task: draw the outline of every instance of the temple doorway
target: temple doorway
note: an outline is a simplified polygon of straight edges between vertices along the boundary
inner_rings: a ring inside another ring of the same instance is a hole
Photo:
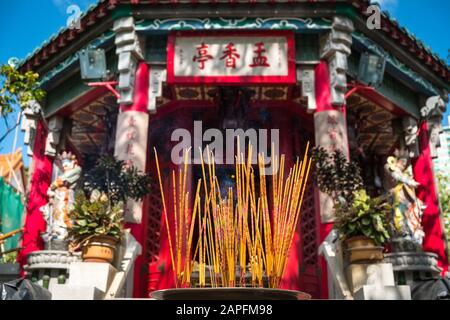
[[[171,158],[172,151],[179,141],[172,141],[173,132],[181,128],[186,130],[191,134],[193,146],[200,143],[195,135],[197,122],[201,122],[202,134],[212,129],[222,132],[225,137],[227,129],[242,130],[246,133],[248,129],[265,130],[278,130],[279,153],[286,156],[286,168],[291,167],[298,157],[303,157],[307,142],[314,146],[313,119],[311,114],[306,113],[304,107],[291,99],[267,100],[257,99],[261,88],[214,88],[214,89],[198,88],[185,89],[192,97],[197,89],[202,95],[209,91],[209,100],[198,100],[168,101],[158,109],[158,113],[151,118],[149,128],[149,147],[157,149],[163,177],[165,193],[169,194],[171,186],[170,176],[173,169],[179,170],[180,166],[174,164]],[[316,297],[320,297],[321,285],[318,251],[319,240],[318,235],[319,228],[315,203],[315,195],[312,181],[309,181],[302,209],[302,217],[295,236],[285,276],[282,281],[282,288],[306,291]],[[153,291],[174,286],[170,268],[170,258],[162,212],[163,208],[157,183],[154,183],[150,202],[146,215],[147,230],[146,255],[146,275],[147,289],[146,296]],[[234,185],[233,174],[235,165],[227,163],[226,153],[216,155],[222,159],[216,163],[216,169],[224,189]],[[192,155],[192,164],[189,165],[188,174],[190,194],[194,194],[196,182],[201,176],[201,169]],[[157,182],[155,159],[151,151],[149,162],[150,171]],[[274,87],[274,96],[283,91]],[[204,149],[209,141],[200,141]],[[270,142],[267,152],[272,152]],[[234,140],[235,152],[238,141]],[[184,90],[174,90],[179,94]],[[289,95],[277,95],[282,98]],[[224,150],[230,147],[225,145]]]

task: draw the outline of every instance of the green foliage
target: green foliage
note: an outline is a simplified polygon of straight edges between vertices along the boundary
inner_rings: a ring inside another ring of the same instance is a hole
[[[0,262],[3,263],[7,264],[10,263],[16,263],[17,261],[17,251],[16,251],[5,254],[1,257]]]
[[[372,198],[368,196],[365,190],[355,191],[353,205],[349,207],[343,207],[338,203],[335,207],[336,218],[337,217],[335,226],[339,231],[343,239],[346,239],[357,236],[365,236],[373,240],[378,245],[384,245],[390,237],[387,228],[388,224],[387,220],[387,216],[390,212],[392,206],[386,201],[385,197],[380,197]]]
[[[88,171],[84,176],[84,189],[86,194],[90,194],[93,190],[98,190],[103,193],[106,193],[113,205],[114,204],[121,202],[125,203],[127,199],[132,199],[138,201],[142,200],[149,193],[151,180],[149,175],[141,173],[135,167],[129,168],[125,167],[124,161],[119,161],[111,156],[103,156],[98,160],[97,164],[93,169]]]
[[[446,174],[438,173],[437,176],[438,185],[439,193],[439,198],[443,215],[445,232],[446,232],[447,240],[450,240],[450,175]],[[449,248],[449,257],[450,255],[450,246]]]
[[[18,105],[22,108],[29,102],[33,100],[40,101],[45,97],[45,91],[39,88],[39,82],[38,84],[39,75],[31,71],[24,73],[22,73],[12,66],[8,65],[0,65],[0,108],[1,116],[5,117],[6,116],[14,111],[14,106]]]
[[[118,203],[111,206],[106,195],[105,194],[101,195],[99,191],[92,193],[95,195],[97,192],[99,196],[93,196],[88,200],[83,191],[77,191],[74,208],[69,216],[72,221],[72,228],[69,229],[69,237],[75,241],[75,243],[79,243],[92,236],[100,236],[98,235],[110,236],[120,240],[123,227],[123,203]]]
[[[387,216],[390,212],[391,206],[385,197],[371,198],[363,188],[363,180],[361,176],[361,170],[355,162],[348,161],[343,153],[339,150],[332,153],[327,152],[324,148],[317,147],[313,149],[312,156],[314,165],[313,178],[319,190],[329,195],[333,200],[336,219],[335,228],[337,228],[340,234],[342,239],[346,239],[357,236],[365,236],[375,241],[376,245],[383,245],[389,238]]]
[[[83,178],[83,190],[79,190],[76,195],[74,209],[70,214],[70,218],[73,222],[73,225],[69,232],[69,236],[78,244],[93,236],[105,235],[120,239],[122,232],[123,211],[124,205],[128,199],[141,200],[150,192],[150,175],[139,172],[136,168],[127,167],[123,161],[119,161],[111,156],[102,156],[98,161],[95,167],[87,172]],[[85,195],[90,195],[89,200]]]
[[[355,163],[347,160],[343,152],[339,150],[332,153],[327,152],[323,147],[317,147],[312,150],[312,157],[314,166],[313,177],[315,183],[321,191],[330,195],[333,199],[335,203],[338,202],[342,205],[349,205],[353,202],[354,192],[362,188],[363,184],[360,167]]]

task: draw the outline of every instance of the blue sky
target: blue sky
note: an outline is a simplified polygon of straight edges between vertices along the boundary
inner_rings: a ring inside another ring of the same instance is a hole
[[[6,63],[10,57],[24,58],[31,52],[65,25],[69,16],[66,11],[71,4],[77,4],[83,11],[91,4],[95,3],[95,0],[18,0],[12,1],[0,0],[0,63]],[[378,0],[383,9],[387,10],[398,20],[401,25],[406,27],[450,64],[449,52],[450,48],[450,0]],[[12,133],[0,147],[0,153],[6,153],[11,152],[14,135]],[[2,120],[0,126],[0,137],[5,131],[5,126]],[[9,121],[13,125],[16,116],[12,115]],[[30,163],[28,158],[24,153],[24,159],[26,164]],[[23,140],[22,132],[19,137],[19,141]],[[447,124],[447,115],[443,124]],[[450,115],[450,109],[446,114]]]

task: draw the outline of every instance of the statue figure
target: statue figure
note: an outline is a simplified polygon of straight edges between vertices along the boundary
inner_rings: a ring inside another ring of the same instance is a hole
[[[49,247],[53,241],[62,242],[66,240],[71,223],[68,216],[69,212],[73,209],[75,198],[75,194],[74,190],[78,181],[81,176],[81,169],[75,156],[69,152],[70,153],[64,152],[57,157],[56,162],[62,173],[57,177],[48,190],[49,202],[40,210],[42,211],[47,224],[47,230],[42,236]]]
[[[430,152],[433,159],[437,158],[438,154],[438,148],[441,147],[440,140],[440,135],[442,132],[442,118],[446,111],[446,104],[441,96],[434,96],[427,99],[425,106],[421,108],[420,112],[421,112],[422,119],[427,121],[428,125],[430,144]]]
[[[410,176],[407,171],[408,157],[400,155],[399,157],[392,156],[387,159],[387,163],[384,168],[385,173],[384,186],[385,190],[389,192],[392,206],[392,211],[391,215],[388,219],[390,223],[391,234],[393,241],[401,242],[403,245],[408,244],[408,248],[400,248],[408,250],[420,251],[421,249],[424,234],[421,222],[423,213],[425,206],[423,202],[416,197],[415,188],[419,187],[419,183]]]

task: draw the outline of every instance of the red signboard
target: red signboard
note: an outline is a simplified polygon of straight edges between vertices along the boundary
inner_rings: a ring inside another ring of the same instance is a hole
[[[170,33],[168,45],[168,84],[207,84],[234,85],[257,84],[296,84],[296,70],[294,36],[294,31],[268,30],[264,31],[177,31]]]

